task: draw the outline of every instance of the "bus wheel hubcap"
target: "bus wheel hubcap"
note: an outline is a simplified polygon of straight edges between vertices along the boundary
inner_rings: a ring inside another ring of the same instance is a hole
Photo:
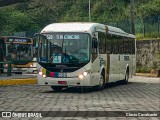
[[[128,81],[129,75],[127,73],[126,77],[126,81]]]
[[[100,84],[99,82],[100,86],[103,86],[103,76],[101,74],[100,80]]]

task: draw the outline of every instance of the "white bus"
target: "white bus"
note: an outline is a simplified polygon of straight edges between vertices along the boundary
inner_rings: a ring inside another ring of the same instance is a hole
[[[38,48],[37,71],[38,69],[37,76],[39,85],[46,85],[50,86],[54,90],[60,90],[64,87],[72,86],[95,87],[99,90],[103,89],[106,83],[120,81],[118,80],[123,80],[124,83],[127,83],[129,78],[135,73],[136,66],[135,45],[136,43],[134,35],[129,34],[118,28],[105,25],[97,23],[80,23],[74,22],[76,23],[54,23],[47,26],[40,32],[42,33],[35,35],[38,40]]]

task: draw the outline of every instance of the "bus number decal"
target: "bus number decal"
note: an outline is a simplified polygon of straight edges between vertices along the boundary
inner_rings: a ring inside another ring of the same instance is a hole
[[[67,73],[60,73],[59,72],[58,77],[67,77]]]
[[[53,35],[47,35],[47,39],[49,40],[53,39]]]
[[[129,61],[129,56],[124,56],[124,61]]]

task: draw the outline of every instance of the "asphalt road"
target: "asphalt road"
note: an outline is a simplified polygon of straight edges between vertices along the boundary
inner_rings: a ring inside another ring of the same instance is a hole
[[[53,91],[49,86],[27,85],[3,86],[0,87],[0,111],[55,111],[61,114],[57,117],[53,117],[36,118],[33,119],[44,119],[48,120],[51,119],[74,120],[79,119],[104,120],[102,119],[108,120],[112,120],[116,119],[121,120],[158,120],[158,117],[142,117],[138,116],[126,117],[119,115],[118,117],[114,117],[114,115],[109,115],[106,111],[110,111],[114,114],[115,113],[111,111],[119,111],[117,112],[127,111],[128,113],[134,111],[144,111],[153,112],[160,111],[160,78],[138,77],[134,76],[134,77],[130,79],[128,85],[123,85],[117,84],[107,85],[103,91],[91,91],[87,89],[79,88],[73,88],[63,89],[62,91],[58,92]],[[87,115],[80,115],[75,118],[74,113],[79,111],[93,111]],[[64,114],[68,114],[66,111],[70,112],[73,116],[68,117],[64,117],[62,111],[64,111]],[[19,118],[11,118],[16,120],[19,119],[30,119],[28,118]],[[96,113],[96,111],[101,111],[103,115],[99,115],[100,113]],[[108,114],[106,116],[103,114]],[[97,117],[92,117],[95,115]],[[94,114],[98,114],[97,116]],[[9,118],[4,118],[7,119]],[[29,118],[32,119],[34,118]]]

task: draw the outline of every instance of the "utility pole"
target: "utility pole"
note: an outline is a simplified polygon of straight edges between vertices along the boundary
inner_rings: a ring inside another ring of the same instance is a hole
[[[91,22],[91,5],[90,2],[92,1],[89,0],[89,22]]]
[[[131,33],[135,35],[135,13],[134,0],[130,0],[131,10]]]

